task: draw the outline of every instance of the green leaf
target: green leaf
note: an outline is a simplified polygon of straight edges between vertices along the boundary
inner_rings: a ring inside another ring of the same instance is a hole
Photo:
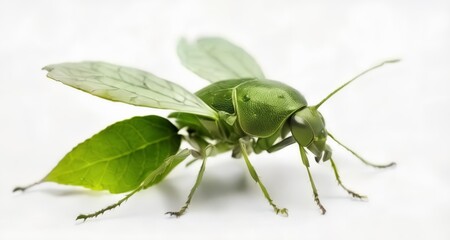
[[[216,119],[218,114],[199,98],[182,87],[176,84],[158,77],[150,73],[133,68],[119,66],[103,62],[79,62],[77,63],[64,63],[46,66],[43,69],[48,71],[47,77],[99,97],[114,101],[140,106],[163,109],[167,109],[196,114]]]
[[[241,48],[226,40],[221,38],[202,38],[193,43],[188,43],[185,39],[181,39],[178,44],[177,51],[183,65],[201,77],[212,82],[223,80],[249,78],[266,79],[258,63],[246,52]]]
[[[164,164],[164,160],[177,153],[181,140],[181,136],[177,135],[178,129],[166,119],[158,116],[146,116],[144,117],[136,117],[113,124],[79,145],[66,155],[48,175],[42,180],[64,184],[81,186],[95,190],[107,190],[113,193],[117,193],[126,192],[137,188],[146,178],[151,172],[157,169]],[[163,173],[165,176],[172,168]]]

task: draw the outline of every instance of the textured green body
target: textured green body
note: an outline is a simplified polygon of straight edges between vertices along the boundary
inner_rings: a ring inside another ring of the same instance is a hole
[[[285,122],[293,113],[307,105],[305,98],[296,90],[280,82],[269,80],[250,80],[227,80],[214,83],[202,89],[196,93],[204,102],[218,112],[222,111],[231,114],[236,114],[239,127],[248,135],[258,137],[268,137],[277,132]]]
[[[192,131],[196,132],[200,135],[227,142],[233,145],[237,143],[239,138],[248,136],[258,138],[259,144],[265,151],[276,139],[282,135],[282,128],[289,117],[295,112],[307,106],[305,98],[296,90],[280,82],[268,80],[240,79],[238,80],[227,80],[216,82],[198,91],[196,95],[222,116],[217,122],[204,117],[183,113],[172,114],[171,117],[176,117],[180,127],[187,127]],[[231,124],[226,118],[233,119]]]

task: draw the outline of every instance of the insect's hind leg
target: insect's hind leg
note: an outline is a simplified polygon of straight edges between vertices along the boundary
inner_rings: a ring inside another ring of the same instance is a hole
[[[386,164],[375,164],[370,162],[366,160],[360,156],[355,152],[343,144],[335,138],[332,134],[328,132],[328,136],[331,138],[338,144],[351,153],[365,164],[376,168],[385,168],[395,166],[396,164],[397,163],[393,162]]]
[[[206,166],[206,161],[208,156],[209,156],[212,146],[208,145],[202,152],[201,154],[202,158],[202,164],[201,166],[194,185],[191,190],[185,203],[181,208],[179,211],[170,211],[165,213],[171,216],[179,217],[183,215],[186,211],[194,195],[196,190],[200,184],[204,174]]]
[[[117,202],[106,207],[100,210],[90,214],[80,214],[75,220],[81,220],[85,221],[88,219],[98,217],[98,216],[119,206],[126,201],[132,196],[142,190],[152,185],[157,183],[162,180],[161,176],[163,176],[169,172],[172,168],[188,157],[192,153],[187,149],[185,149],[180,151],[176,154],[169,157],[165,159],[163,164],[155,170],[147,175],[146,177],[140,185]]]
[[[274,203],[267,190],[263,183],[260,180],[258,175],[249,160],[248,155],[246,148],[247,148],[246,143],[248,142],[244,141],[246,140],[240,139],[240,144],[241,152],[249,171],[252,178],[254,179],[261,189],[265,197],[273,208],[276,214],[280,214],[286,216],[288,216],[288,210],[285,208],[280,208]]]
[[[341,180],[335,163],[331,157],[329,160],[333,169],[335,176],[336,180],[341,187],[349,194],[353,197],[356,198],[362,199],[366,199],[368,197],[364,195],[361,195],[349,189],[345,186],[343,184]]]

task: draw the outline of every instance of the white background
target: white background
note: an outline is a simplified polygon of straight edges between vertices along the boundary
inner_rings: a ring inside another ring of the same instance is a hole
[[[448,1],[287,1],[167,1],[0,1],[0,239],[149,239],[415,239],[450,239],[450,155],[448,137],[450,122],[450,5]],[[41,68],[48,64],[67,61],[100,60],[141,68],[178,83],[193,91],[208,84],[182,67],[175,53],[176,42],[182,35],[191,39],[201,36],[223,36],[240,45],[256,58],[269,78],[283,81],[300,90],[312,105],[332,90],[362,70],[380,61],[395,57],[402,58],[402,62],[384,67],[356,82],[334,97],[321,108],[329,130],[368,159],[379,163],[395,161],[399,164],[395,169],[379,170],[365,166],[345,151],[333,145],[335,158],[343,180],[349,187],[369,196],[369,201],[363,202],[351,199],[335,182],[329,163],[313,164],[312,170],[323,203],[329,212],[322,217],[313,201],[306,172],[300,161],[297,148],[293,146],[275,154],[252,155],[251,159],[276,203],[289,209],[290,217],[275,216],[257,186],[250,179],[242,162],[223,155],[209,160],[204,180],[186,215],[176,220],[162,214],[166,211],[175,210],[182,205],[195,179],[198,163],[189,168],[179,167],[161,184],[138,194],[121,207],[94,220],[81,224],[74,219],[77,214],[97,210],[117,200],[122,196],[47,183],[20,195],[11,192],[14,186],[31,183],[43,177],[73,146],[116,121],[139,115],[168,113],[105,101],[47,79]]]

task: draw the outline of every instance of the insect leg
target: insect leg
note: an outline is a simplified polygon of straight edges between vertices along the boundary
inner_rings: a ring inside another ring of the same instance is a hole
[[[201,154],[202,156],[202,164],[201,166],[194,185],[191,190],[188,196],[188,198],[184,205],[183,205],[179,211],[171,211],[165,213],[170,215],[173,216],[179,217],[183,215],[187,209],[189,205],[196,190],[200,184],[205,170],[207,157],[211,154],[211,150],[213,146],[209,145],[203,150]]]
[[[366,199],[367,197],[368,196],[358,194],[344,186],[342,182],[341,181],[337,168],[335,164],[335,163],[331,157],[330,159],[329,159],[335,175],[335,177],[339,185],[349,194],[353,197],[356,198],[362,199]]]
[[[308,173],[308,175],[313,192],[314,195],[314,199],[316,203],[319,207],[323,215],[324,214],[326,213],[326,210],[321,203],[318,194],[317,189],[316,187],[309,168],[309,162],[305,151],[303,147],[299,146],[300,151],[301,155],[302,161],[306,168]]]
[[[248,156],[246,146],[246,141],[242,139],[240,139],[240,145],[242,154],[251,176],[258,184],[262,191],[265,197],[273,208],[276,214],[281,214],[285,216],[289,215],[288,214],[288,210],[285,208],[278,208],[271,198],[266,188],[260,180],[256,171],[250,162]]]
[[[143,189],[143,187],[142,185],[140,186],[128,194],[117,202],[106,207],[100,210],[90,214],[81,214],[77,216],[76,220],[81,220],[85,221],[90,218],[94,218],[108,211],[120,206],[122,203],[126,201],[132,196],[136,193]]]
[[[267,151],[268,153],[272,153],[280,150],[292,144],[296,143],[295,139],[291,136],[288,137],[284,139],[267,149]]]
[[[157,183],[162,180],[161,176],[163,176],[169,172],[172,168],[185,159],[191,154],[188,149],[184,149],[176,154],[169,157],[163,162],[165,163],[149,174],[139,186],[117,202],[91,214],[81,214],[77,216],[76,220],[81,220],[86,221],[87,219],[96,217],[102,214],[119,206],[126,201],[132,196],[138,192],[152,185]]]
[[[351,153],[365,164],[376,168],[385,168],[393,166],[397,165],[395,164],[397,163],[393,162],[386,164],[375,164],[368,161],[363,158],[355,152],[343,144],[335,138],[332,134],[328,132],[328,136],[331,138],[338,144]]]

